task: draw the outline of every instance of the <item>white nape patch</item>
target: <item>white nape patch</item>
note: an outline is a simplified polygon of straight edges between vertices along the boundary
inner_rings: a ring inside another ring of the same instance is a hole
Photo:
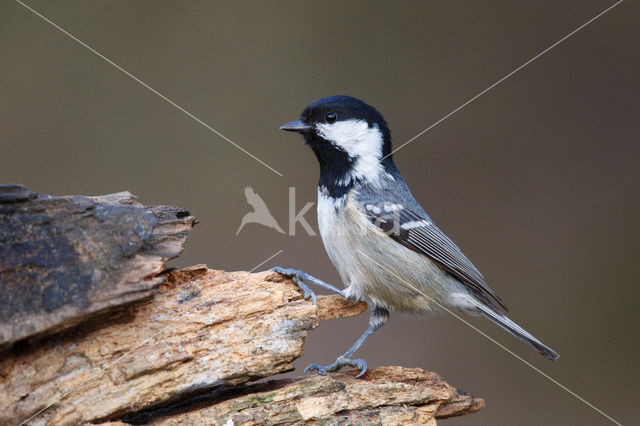
[[[364,178],[375,184],[378,182],[383,172],[383,168],[380,162],[382,157],[383,135],[376,123],[371,128],[365,120],[350,119],[331,123],[322,123],[315,125],[319,135],[344,151],[355,160],[353,169],[349,176],[341,184],[346,185],[352,180],[358,178]]]
[[[420,227],[430,226],[431,224],[432,223],[426,220],[420,220],[418,221],[412,221],[401,224],[401,229],[405,230],[409,230]]]

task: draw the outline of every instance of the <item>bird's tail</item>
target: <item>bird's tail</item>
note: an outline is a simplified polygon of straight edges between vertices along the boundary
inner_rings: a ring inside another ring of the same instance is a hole
[[[501,327],[508,332],[531,346],[540,354],[550,360],[555,360],[559,358],[559,354],[545,345],[536,338],[521,327],[503,314],[487,306],[480,301],[474,300],[473,304],[478,308],[478,312],[483,316]]]

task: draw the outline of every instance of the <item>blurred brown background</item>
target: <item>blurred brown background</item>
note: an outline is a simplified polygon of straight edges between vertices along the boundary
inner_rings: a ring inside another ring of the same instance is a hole
[[[279,124],[295,119],[307,103],[330,94],[353,94],[378,108],[389,121],[396,147],[612,4],[603,0],[559,2],[322,2],[231,2],[27,1],[34,8],[284,174],[280,178],[12,0],[2,0],[0,12],[0,182],[18,182],[43,193],[94,195],[130,189],[145,203],[171,203],[189,208],[200,221],[177,265],[201,263],[226,270],[248,270],[282,248],[285,252],[264,266],[295,266],[329,281],[340,282],[317,237],[309,237],[300,226],[294,238],[254,224],[235,236],[242,216],[250,210],[242,190],[249,184],[264,198],[282,227],[288,224],[288,187],[296,186],[298,207],[316,199],[317,163],[298,136],[277,131]],[[562,358],[553,364],[488,322],[470,319],[483,330],[624,424],[638,418],[639,287],[637,269],[640,251],[640,144],[640,52],[637,2],[627,1],[397,153],[394,158],[418,200],[439,224],[463,249],[511,308],[512,318],[559,352]],[[452,384],[487,399],[487,408],[476,415],[444,421],[449,425],[611,424],[608,420],[448,314],[443,313],[424,320],[396,314],[359,352],[371,365],[419,366],[439,372]],[[310,335],[296,374],[309,362],[330,363],[365,329],[366,317],[329,322]],[[306,217],[317,229],[314,206]]]

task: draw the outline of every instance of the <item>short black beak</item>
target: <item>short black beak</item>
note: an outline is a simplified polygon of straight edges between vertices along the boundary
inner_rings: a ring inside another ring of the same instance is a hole
[[[280,130],[303,133],[306,132],[313,130],[313,126],[309,124],[304,123],[299,120],[297,120],[285,124],[279,127]]]

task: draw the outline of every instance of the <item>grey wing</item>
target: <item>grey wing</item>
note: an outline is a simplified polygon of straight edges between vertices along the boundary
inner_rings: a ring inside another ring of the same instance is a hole
[[[482,275],[455,244],[432,221],[413,199],[411,204],[417,204],[410,207],[396,201],[382,201],[378,199],[363,197],[360,202],[364,212],[373,224],[399,243],[414,251],[427,256],[466,285],[475,295],[493,308],[498,309],[491,299],[495,300],[501,307],[507,310],[506,306],[488,285]],[[397,201],[396,196],[391,197]]]

